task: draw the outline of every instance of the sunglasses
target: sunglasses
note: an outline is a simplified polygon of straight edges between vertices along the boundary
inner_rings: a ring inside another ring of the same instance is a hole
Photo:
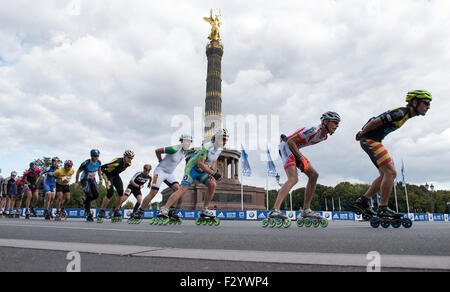
[[[431,104],[431,102],[429,101],[423,101],[421,102],[427,106],[430,106]]]

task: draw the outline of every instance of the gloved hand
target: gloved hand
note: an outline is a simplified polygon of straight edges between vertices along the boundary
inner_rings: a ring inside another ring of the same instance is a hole
[[[216,171],[210,176],[215,177],[213,178],[217,181],[222,177],[221,174]]]
[[[296,157],[296,166],[303,172],[304,172],[308,171],[309,167],[309,162],[307,158],[303,156],[299,156],[301,157]]]

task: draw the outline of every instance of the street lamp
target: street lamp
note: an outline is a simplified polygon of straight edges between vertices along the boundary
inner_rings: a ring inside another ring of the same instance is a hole
[[[278,185],[281,187],[284,185],[280,183],[280,175],[277,173],[275,177],[276,180]],[[291,192],[289,192],[290,200],[290,209],[292,212],[292,196]],[[286,201],[285,203],[285,208],[286,206]]]
[[[428,184],[427,182],[425,185],[425,187],[428,191],[430,196],[430,213],[433,213],[434,209],[433,211],[432,193],[434,192],[434,186],[433,184],[429,185]]]

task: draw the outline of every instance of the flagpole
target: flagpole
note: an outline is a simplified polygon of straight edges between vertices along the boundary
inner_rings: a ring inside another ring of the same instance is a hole
[[[267,204],[266,209],[269,210],[269,204],[268,189],[268,179],[269,177],[267,172],[266,181],[266,206]]]
[[[404,167],[403,158],[402,161],[402,166],[401,170],[402,174],[402,184],[405,190],[406,199],[407,207],[407,213],[409,214],[410,209],[409,208],[409,204],[407,191],[407,187],[405,181],[405,176]]]
[[[394,184],[394,190],[395,200],[396,206],[396,210],[397,214],[399,212],[398,207],[397,194],[396,190],[396,186],[397,184],[395,179]]]
[[[292,202],[292,192],[293,191],[289,192],[290,198],[290,211],[293,211]]]
[[[409,207],[408,196],[406,184],[404,186],[406,198],[407,210],[408,215],[410,212],[409,213],[410,208]]]
[[[243,171],[242,169],[241,176],[241,210],[244,210],[244,206],[243,193],[243,180],[244,174],[243,176]]]

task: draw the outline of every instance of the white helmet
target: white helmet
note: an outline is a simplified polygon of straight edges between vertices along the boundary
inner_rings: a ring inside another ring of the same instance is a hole
[[[217,129],[214,134],[214,136],[220,136],[229,137],[229,134],[227,129]]]
[[[341,120],[341,118],[339,114],[335,112],[329,111],[328,111],[321,116],[321,120],[322,122],[326,120],[331,121],[335,121],[340,122]]]
[[[189,140],[191,143],[193,140],[192,136],[186,134],[182,134],[184,135],[181,135],[179,141],[182,142],[184,140]]]

